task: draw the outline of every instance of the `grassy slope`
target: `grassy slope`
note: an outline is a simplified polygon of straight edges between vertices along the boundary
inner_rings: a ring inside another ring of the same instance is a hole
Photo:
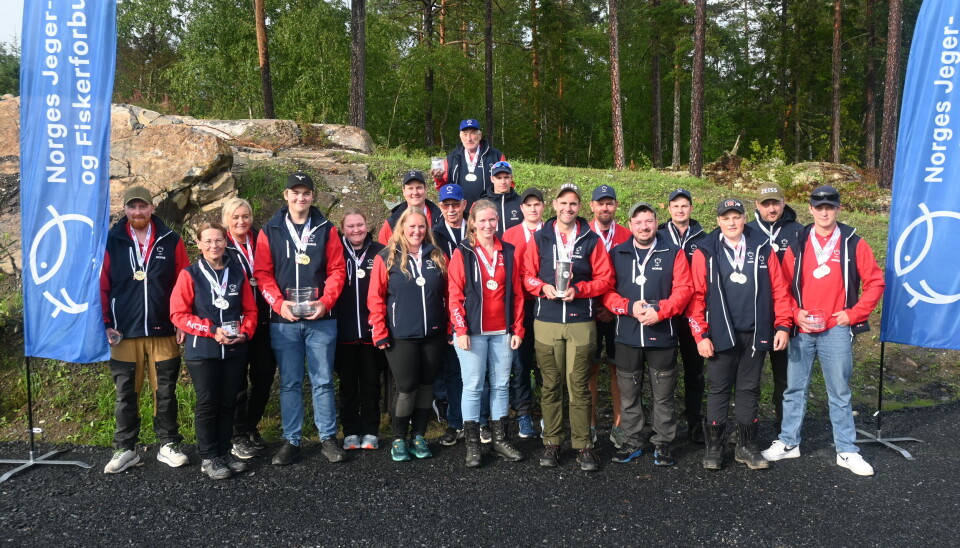
[[[517,188],[535,186],[547,192],[570,180],[588,192],[597,185],[608,184],[616,188],[622,204],[628,205],[641,200],[655,204],[664,216],[668,192],[682,185],[694,194],[694,215],[709,230],[715,226],[715,205],[720,198],[733,197],[749,200],[763,180],[775,180],[789,187],[788,194],[797,198],[810,190],[790,179],[789,168],[755,169],[753,182],[738,181],[725,186],[673,172],[641,171],[616,172],[515,162]],[[44,428],[47,440],[109,445],[112,436],[114,391],[106,364],[60,364],[39,360],[34,362],[35,409],[38,426]],[[957,353],[888,345],[886,362],[888,370],[885,392],[889,397],[886,409],[906,405],[929,405],[954,398],[957,392]],[[22,305],[17,281],[0,275],[0,317],[0,335],[9,351],[0,360],[0,439],[25,439],[25,393],[22,367],[22,341],[17,323]],[[843,211],[842,220],[857,227],[873,248],[882,265],[885,259],[887,218],[881,205],[888,202],[890,195],[871,190],[869,185],[840,185],[845,197],[851,197],[855,211]],[[855,394],[865,409],[875,409],[879,314],[874,314],[874,331],[857,340],[857,369],[854,376]],[[397,174],[407,169],[429,167],[428,156],[409,156],[388,151],[371,158],[371,170],[378,179],[384,199],[394,200],[400,195]],[[195,396],[184,367],[179,389],[181,429],[189,442],[193,442],[192,408]],[[241,183],[241,195],[254,198],[264,187],[264,174],[250,173]],[[279,412],[275,396],[270,402],[263,426],[269,438],[277,439]],[[143,422],[142,439],[146,444],[154,440],[149,420],[152,401],[141,397]],[[810,408],[821,413],[826,411],[822,380],[815,378]],[[810,222],[805,205],[790,199],[802,222]],[[765,375],[763,412],[769,417],[769,375]],[[309,420],[304,434],[316,434]],[[258,217],[266,217],[273,212],[258,211]],[[623,212],[617,221],[626,222]],[[311,416],[308,400],[307,417]]]

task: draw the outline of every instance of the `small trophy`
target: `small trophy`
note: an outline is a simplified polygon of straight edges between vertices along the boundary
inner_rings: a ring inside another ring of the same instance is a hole
[[[444,173],[444,164],[445,158],[441,157],[431,157],[431,171],[435,172]]]
[[[237,337],[239,334],[239,321],[226,321],[221,324],[221,329],[226,333],[227,337],[232,339]]]
[[[826,316],[824,311],[819,309],[815,309],[807,312],[807,321],[811,323],[811,327],[817,332],[825,330],[826,320]]]
[[[572,275],[572,261],[565,261],[561,260],[557,261],[555,287],[558,297],[566,293],[567,290],[570,286]]]
[[[302,287],[298,288],[286,288],[286,299],[295,303],[291,308],[291,313],[298,318],[305,318],[314,315],[317,311],[317,307],[310,303],[317,300],[318,290],[314,287]]]

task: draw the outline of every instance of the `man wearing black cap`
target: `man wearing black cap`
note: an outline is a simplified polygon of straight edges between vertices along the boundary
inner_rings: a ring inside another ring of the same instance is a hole
[[[622,426],[626,439],[613,458],[613,462],[628,463],[642,454],[641,432],[645,421],[641,400],[644,363],[649,368],[652,399],[653,441],[655,445],[654,465],[671,467],[675,462],[671,448],[677,429],[674,398],[677,379],[677,340],[669,320],[684,311],[692,293],[689,265],[682,250],[671,242],[658,239],[656,213],[650,204],[641,201],[630,209],[630,226],[634,238],[613,248],[610,253],[616,276],[616,287],[603,297],[603,302],[616,317],[617,370]]]
[[[532,336],[526,336],[515,353],[510,388],[511,406],[518,416],[519,436],[524,439],[535,437],[537,433],[533,425],[532,412],[532,395],[531,374],[534,370],[535,360],[534,341]],[[542,219],[544,207],[543,193],[538,188],[528,188],[520,195],[520,208],[523,215],[523,222],[505,231],[502,240],[515,246],[516,264],[522,264],[526,244],[543,225]],[[535,316],[534,307],[536,299],[527,292],[525,302],[524,326],[526,334],[532,334]]]
[[[426,187],[424,174],[416,169],[403,173],[402,190],[404,201],[393,208],[390,215],[384,222],[378,234],[378,241],[385,246],[391,237],[394,228],[402,213],[409,207],[423,211],[427,219],[428,229],[441,223],[444,215],[438,206],[426,198]]]
[[[772,248],[781,262],[788,247],[796,241],[803,226],[796,221],[796,214],[792,208],[785,203],[785,196],[777,184],[767,184],[759,189],[756,201],[755,220],[748,223],[747,227],[766,235]],[[783,394],[787,384],[788,351],[784,350],[774,350],[769,353],[773,377],[774,388],[772,398],[775,410],[775,431],[779,432],[783,415]]]
[[[873,475],[873,467],[863,460],[854,441],[856,436],[849,383],[853,368],[852,343],[854,335],[870,330],[867,319],[881,297],[885,286],[883,274],[869,245],[856,234],[854,228],[837,221],[841,207],[839,191],[831,186],[821,186],[811,193],[809,209],[815,223],[805,227],[797,241],[790,245],[783,257],[783,267],[796,303],[793,311],[796,328],[789,350],[788,383],[783,402],[783,421],[779,438],[762,455],[770,461],[799,457],[800,434],[814,359],[819,360],[827,390],[837,464],[859,475]]]
[[[614,363],[616,356],[614,315],[603,306],[598,304],[595,316],[597,327],[597,340],[590,378],[591,404],[591,439],[596,443],[596,424],[598,389],[598,380],[600,369],[604,362],[603,355],[605,350],[610,370],[611,399],[613,411],[613,417],[610,440],[619,449],[625,441],[625,436],[620,424],[620,396]],[[615,246],[631,239],[631,233],[629,229],[616,223],[615,217],[618,206],[616,191],[612,186],[604,184],[593,189],[590,207],[594,217],[589,224],[590,228],[600,236],[604,248],[608,253]]]
[[[688,428],[688,438],[694,443],[704,443],[702,420],[702,406],[705,386],[704,375],[704,361],[697,350],[697,346],[685,316],[677,316],[672,320],[674,329],[678,336],[678,345],[683,365],[685,416]],[[669,194],[669,212],[672,219],[658,226],[658,238],[672,243],[685,251],[688,262],[692,260],[693,254],[706,238],[706,234],[698,221],[691,219],[692,209],[692,195],[687,189],[679,188]]]
[[[523,215],[520,207],[521,201],[520,196],[515,192],[512,166],[505,160],[494,163],[491,169],[491,175],[492,187],[485,192],[481,197],[494,203],[497,208],[499,217],[497,231],[497,236],[502,237],[505,231],[520,224],[523,220]]]
[[[591,230],[585,219],[578,216],[580,205],[579,189],[571,182],[561,186],[553,205],[557,217],[546,222],[527,244],[524,256],[523,274],[525,289],[537,298],[534,326],[536,356],[543,378],[541,405],[544,419],[543,435],[545,450],[540,460],[541,467],[558,467],[560,447],[564,441],[563,426],[563,389],[566,384],[570,400],[571,445],[579,451],[577,459],[583,471],[599,470],[599,461],[593,450],[589,430],[590,401],[589,396],[590,357],[594,348],[596,331],[593,315],[596,300],[613,287],[614,276],[609,257],[596,233]]]
[[[766,351],[784,349],[788,344],[790,326],[790,297],[775,254],[765,236],[745,227],[745,208],[739,199],[724,199],[717,206],[717,228],[695,252],[691,265],[694,293],[687,310],[689,321],[700,355],[707,359],[707,376],[709,381],[705,433],[707,445],[703,459],[703,467],[714,471],[722,468],[725,431],[731,392],[735,389],[735,412],[738,436],[735,458],[753,470],[769,467],[756,445],[760,380]]]
[[[337,326],[336,318],[332,315],[346,279],[346,265],[341,239],[335,226],[314,206],[314,184],[309,175],[298,171],[288,177],[284,196],[286,203],[263,228],[255,254],[255,276],[260,290],[271,308],[271,343],[278,365],[280,402],[284,444],[271,462],[275,465],[289,465],[299,460],[304,409],[302,392],[305,362],[311,385],[314,417],[321,441],[321,453],[331,462],[341,462],[347,457],[336,437],[337,431],[336,405],[333,379]],[[294,293],[308,293],[305,304]]]
[[[493,164],[506,159],[500,151],[492,147],[483,137],[479,123],[476,119],[467,119],[460,122],[459,130],[460,144],[448,154],[443,170],[433,170],[431,174],[438,189],[445,184],[457,184],[464,188],[464,194],[469,206],[491,187],[490,170]]]
[[[154,399],[153,427],[160,444],[157,459],[173,468],[188,464],[188,457],[178,448],[182,438],[178,430],[176,388],[181,362],[178,344],[183,342],[183,332],[176,329],[170,320],[169,301],[180,271],[190,265],[182,238],[154,215],[155,208],[150,192],[142,186],[133,186],[124,194],[124,215],[108,233],[106,252],[100,278],[101,296],[106,335],[111,347],[110,371],[117,391],[115,407],[116,426],[113,441],[114,454],[104,469],[104,473],[119,473],[140,462],[140,457],[136,450],[140,429],[138,397],[146,373],[149,377]]]

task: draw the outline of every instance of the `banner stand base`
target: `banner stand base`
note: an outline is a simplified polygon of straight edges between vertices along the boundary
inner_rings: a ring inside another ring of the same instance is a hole
[[[853,442],[857,444],[868,443],[878,443],[883,445],[900,453],[906,460],[915,460],[913,456],[906,450],[891,442],[915,442],[922,443],[922,440],[908,437],[888,438],[882,437],[882,431],[878,429],[875,435],[860,429],[855,430],[864,437],[858,438]]]
[[[78,466],[82,468],[89,469],[93,465],[80,461],[65,461],[45,460],[66,451],[66,449],[61,449],[48,452],[39,457],[34,458],[35,452],[31,449],[28,460],[10,460],[0,459],[0,464],[18,464],[21,465],[0,476],[0,483],[2,483],[14,475],[35,465],[69,465]]]

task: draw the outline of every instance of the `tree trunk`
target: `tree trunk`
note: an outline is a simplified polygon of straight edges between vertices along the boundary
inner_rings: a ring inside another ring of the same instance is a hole
[[[264,117],[267,119],[275,119],[275,114],[269,63],[268,41],[266,31],[264,0],[254,0],[254,6],[255,22],[263,99],[264,107]]]
[[[446,7],[447,0],[440,0],[440,17],[439,40],[439,44],[442,46],[446,44],[446,27],[447,5]]]
[[[540,58],[538,28],[538,21],[537,0],[530,0],[531,50],[532,75],[531,76],[533,92],[533,115],[534,133],[535,139],[538,145],[538,158],[540,162],[545,162],[545,150],[543,136],[543,131],[545,126],[545,122],[543,118],[541,97],[540,62]]]
[[[704,76],[706,27],[706,0],[695,0],[694,43],[691,98],[691,143],[689,173],[693,176],[698,177],[702,176],[702,152],[704,132],[703,124],[704,112]]]
[[[425,96],[424,120],[425,142],[425,146],[429,149],[434,146],[433,99],[434,83],[434,73],[432,65],[426,71],[424,82]],[[424,40],[428,50],[432,50],[433,36],[433,0],[423,0],[423,28]]]
[[[623,128],[621,102],[619,57],[618,22],[617,0],[609,0],[608,6],[609,26],[610,61],[611,95],[611,106],[614,160],[614,168],[621,171],[625,166]]]
[[[652,51],[651,66],[652,94],[652,161],[655,168],[663,168],[663,162],[662,154],[661,91],[660,56],[660,40],[659,27],[655,22],[651,29],[651,47]],[[656,18],[656,9],[660,4],[660,0],[652,0],[654,11],[654,18]]]
[[[681,115],[682,111],[681,104],[681,92],[680,69],[679,61],[674,66],[675,73],[673,95],[673,110],[672,143],[672,155],[671,168],[675,170],[679,170],[681,166]],[[676,52],[679,56],[679,45]]]
[[[351,72],[349,106],[349,123],[354,126],[365,129],[365,0],[351,0]]]
[[[484,34],[485,46],[485,95],[486,113],[485,128],[487,128],[486,140],[491,144],[494,142],[494,112],[493,69],[494,65],[493,56],[493,0],[485,0],[485,30]]]
[[[840,109],[841,60],[841,37],[842,15],[842,0],[834,0],[833,42],[832,61],[832,88],[831,111],[830,159],[834,163],[840,163],[840,136],[841,132]]]
[[[866,19],[867,41],[865,87],[864,148],[865,148],[864,163],[864,169],[876,169],[876,76],[876,61],[875,57],[876,37],[874,19],[874,12],[875,0],[866,0]]]
[[[900,62],[902,11],[902,0],[889,0],[889,12],[886,59],[887,63],[885,79],[882,132],[881,137],[881,168],[879,184],[882,188],[891,188],[896,151],[897,129],[900,86]]]

